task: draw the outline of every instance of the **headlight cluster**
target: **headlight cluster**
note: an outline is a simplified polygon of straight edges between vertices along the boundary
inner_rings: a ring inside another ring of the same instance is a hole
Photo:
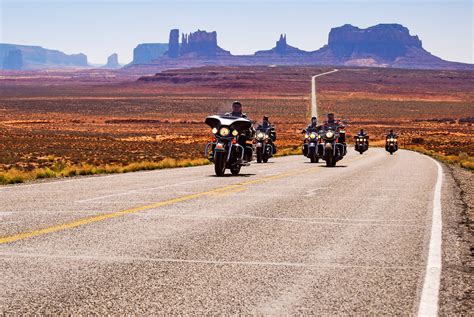
[[[310,138],[313,139],[317,138],[317,134],[315,132],[311,132],[309,135]]]
[[[231,133],[234,137],[238,136],[239,132],[236,130],[234,130],[230,131],[230,129],[226,127],[223,127],[218,130],[218,129],[214,127],[214,128],[211,129],[211,132],[214,134],[220,133],[218,134],[224,137],[229,136]]]
[[[334,137],[334,133],[332,131],[328,131],[328,133],[327,131],[325,135],[326,137],[326,138],[330,139]]]
[[[261,132],[257,132],[257,135],[256,136],[258,140],[263,140],[265,137],[266,136],[265,133]]]
[[[219,130],[219,134],[222,136],[228,136],[230,132],[229,128],[225,127],[223,127]]]

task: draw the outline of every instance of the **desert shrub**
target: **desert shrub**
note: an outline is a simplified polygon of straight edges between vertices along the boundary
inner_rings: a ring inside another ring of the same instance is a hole
[[[48,168],[45,168],[43,169],[34,170],[33,173],[33,178],[35,179],[39,179],[52,178],[57,177],[57,174],[52,170]]]
[[[13,168],[0,173],[0,184],[13,184],[36,179],[40,179],[60,177],[71,177],[80,175],[84,176],[98,174],[103,174],[124,173],[145,170],[151,170],[168,168],[185,167],[205,165],[211,163],[206,159],[183,159],[177,160],[173,158],[166,158],[157,162],[146,161],[140,162],[135,162],[125,165],[111,164],[96,166],[89,164],[70,164],[62,160],[56,160],[50,168],[40,168],[29,171],[23,171]]]

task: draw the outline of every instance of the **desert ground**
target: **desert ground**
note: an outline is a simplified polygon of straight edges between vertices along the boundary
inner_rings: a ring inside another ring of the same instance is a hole
[[[167,158],[182,159],[203,157],[203,148],[210,138],[210,130],[202,121],[208,115],[227,112],[233,100],[240,100],[251,119],[260,121],[263,115],[268,115],[277,128],[279,147],[296,150],[301,143],[301,131],[310,119],[310,76],[332,69],[313,67],[209,67],[167,71],[151,76],[139,76],[123,71],[94,71],[0,72],[0,171],[30,171],[40,168],[60,169],[66,166],[86,164],[90,166],[121,166],[136,162],[156,162]],[[367,131],[374,145],[380,145],[389,129],[393,128],[400,136],[400,145],[434,152],[445,157],[471,162],[474,155],[473,131],[474,107],[474,71],[431,71],[372,68],[340,68],[339,72],[321,78],[317,81],[319,120],[323,120],[326,113],[333,112],[348,125],[349,141],[361,127]]]

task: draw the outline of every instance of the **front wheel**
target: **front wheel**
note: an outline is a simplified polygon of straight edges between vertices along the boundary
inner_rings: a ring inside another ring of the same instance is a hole
[[[214,160],[215,174],[218,176],[222,176],[225,174],[226,164],[226,157],[225,153],[219,152],[217,153],[215,153]]]
[[[238,166],[234,166],[230,168],[231,173],[234,175],[238,175],[240,173],[241,167],[239,164]]]
[[[265,163],[267,163],[269,158],[268,157],[264,157],[263,159],[262,157],[262,161]]]
[[[329,167],[335,167],[336,163],[336,161],[335,157],[331,157],[333,156],[329,157],[326,160],[326,166]]]
[[[258,148],[257,151],[257,163],[261,163],[263,158],[262,148]]]

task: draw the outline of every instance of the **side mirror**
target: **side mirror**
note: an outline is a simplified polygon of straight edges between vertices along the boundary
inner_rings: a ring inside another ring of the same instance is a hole
[[[305,134],[306,132],[306,130],[304,129],[300,131],[302,132],[300,133]]]

